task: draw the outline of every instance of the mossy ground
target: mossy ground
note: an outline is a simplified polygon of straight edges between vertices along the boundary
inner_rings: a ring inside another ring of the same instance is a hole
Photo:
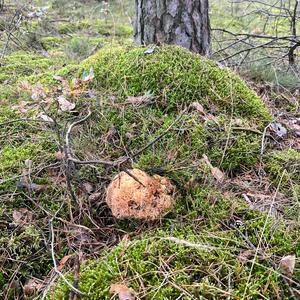
[[[0,184],[0,225],[1,229],[0,242],[1,259],[0,280],[0,296],[15,299],[23,294],[23,287],[29,279],[44,281],[40,292],[44,291],[52,277],[51,239],[50,222],[53,221],[55,240],[55,257],[60,264],[68,255],[82,251],[88,261],[81,266],[79,288],[88,293],[90,299],[110,299],[108,292],[110,285],[122,282],[134,289],[141,299],[224,299],[231,295],[231,299],[266,299],[289,299],[290,295],[277,266],[282,257],[289,254],[300,256],[298,215],[284,211],[276,218],[264,212],[249,207],[241,195],[242,191],[232,183],[250,170],[255,173],[262,166],[271,182],[270,190],[275,191],[282,177],[279,189],[286,197],[285,209],[299,211],[299,182],[298,153],[292,150],[280,152],[271,149],[272,143],[268,139],[265,156],[260,155],[263,130],[272,119],[269,109],[238,75],[226,69],[220,69],[215,63],[176,47],[157,47],[151,54],[145,54],[146,49],[133,46],[127,16],[121,13],[113,19],[105,15],[95,19],[95,10],[72,1],[54,1],[46,18],[29,24],[35,31],[35,37],[45,49],[30,53],[10,48],[0,67]],[[78,202],[74,202],[67,190],[63,165],[49,170],[48,165],[59,162],[55,156],[64,137],[66,125],[85,115],[88,105],[93,116],[72,131],[71,147],[76,157],[83,159],[116,159],[125,155],[132,155],[167,129],[186,108],[182,117],[163,138],[128,163],[127,167],[137,167],[154,174],[158,173],[170,178],[178,190],[176,208],[162,220],[150,224],[130,220],[116,221],[100,198],[96,203],[89,199],[90,192],[83,192],[85,183],[93,185],[93,191],[104,195],[106,186],[119,169],[99,166],[78,166],[72,174],[72,181]],[[18,182],[28,160],[32,161],[31,182],[46,185],[46,190],[40,193],[17,188]],[[38,104],[19,85],[26,80],[33,87],[42,84],[47,95],[44,103]],[[77,104],[75,110],[63,113],[57,109],[56,99],[63,89],[69,89],[67,99]],[[228,176],[224,185],[216,181],[202,160],[203,153],[207,155],[214,166],[218,167]],[[68,299],[69,289],[60,281],[49,293],[49,299]],[[34,216],[28,224],[18,225],[12,214],[20,208],[26,208]],[[73,79],[89,71],[92,65],[95,77],[91,84],[85,84],[76,89]],[[56,125],[17,119],[36,117],[43,111],[56,120]],[[65,18],[72,7],[73,23],[49,22],[54,13]],[[150,96],[151,102],[134,106],[127,97]],[[61,266],[63,272],[72,282],[73,259]],[[23,100],[30,104],[28,112],[20,112],[18,107]],[[191,106],[194,101],[203,105],[205,113],[201,113]],[[293,280],[300,281],[299,267],[297,263]],[[256,247],[260,249],[251,270]],[[69,82],[66,88],[57,76]],[[209,251],[203,250],[199,245],[212,247]],[[198,245],[179,244],[181,240]],[[169,236],[178,240],[166,240]]]
[[[122,283],[134,290],[141,299],[176,299],[180,297],[184,299],[224,299],[230,294],[232,299],[240,299],[245,295],[245,299],[259,299],[263,298],[290,299],[277,269],[271,265],[287,253],[295,253],[299,256],[299,240],[297,234],[297,229],[286,227],[283,222],[268,218],[265,214],[249,211],[242,201],[236,198],[226,198],[206,183],[207,191],[199,188],[192,191],[187,198],[177,205],[177,214],[172,215],[154,228],[146,229],[140,237],[129,240],[125,239],[117,246],[112,249],[104,251],[99,259],[88,263],[82,267],[80,279],[80,289],[89,294],[89,299],[110,299],[109,288],[114,283]],[[49,299],[66,299],[69,292],[67,287],[61,283]],[[261,236],[263,236],[264,242],[252,268],[253,258]],[[242,226],[237,229],[237,224],[242,220]],[[299,272],[294,277],[299,278]]]

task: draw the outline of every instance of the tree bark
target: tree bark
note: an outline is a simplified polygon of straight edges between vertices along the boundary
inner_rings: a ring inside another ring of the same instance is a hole
[[[209,55],[210,49],[210,27],[208,9],[208,0],[135,0],[136,8],[135,37],[136,42],[143,45],[167,43],[168,44],[176,44],[195,52],[205,55]]]

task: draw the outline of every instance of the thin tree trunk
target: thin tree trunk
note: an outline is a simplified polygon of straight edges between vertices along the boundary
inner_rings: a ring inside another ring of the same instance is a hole
[[[210,51],[210,28],[208,10],[208,0],[135,0],[136,4],[135,42],[143,45],[167,43],[168,44],[176,44],[184,47],[194,52],[200,53],[204,55],[208,55]]]

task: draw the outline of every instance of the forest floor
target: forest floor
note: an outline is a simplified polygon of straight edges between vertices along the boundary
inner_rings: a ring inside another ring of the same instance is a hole
[[[25,17],[8,35],[3,33],[0,46],[4,50],[0,64],[0,297],[4,299],[42,298],[57,299],[75,299],[77,289],[88,299],[109,299],[114,296],[120,299],[249,299],[296,299],[300,297],[300,203],[300,91],[266,82],[246,81],[249,88],[234,73],[175,47],[141,49],[133,47],[131,19],[132,8],[123,4],[83,3],[76,1],[48,1],[46,5],[21,7]],[[137,168],[169,178],[176,187],[176,204],[173,210],[158,221],[116,220],[105,202],[105,189],[118,172],[125,169]],[[70,163],[66,158],[70,153],[85,164]],[[116,162],[111,166],[91,162],[99,159]],[[7,6],[4,12],[8,15],[14,12],[14,6]],[[124,166],[118,163],[122,157],[128,158]]]

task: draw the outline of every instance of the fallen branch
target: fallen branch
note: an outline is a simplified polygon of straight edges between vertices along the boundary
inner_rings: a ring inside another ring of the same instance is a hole
[[[188,241],[179,239],[175,237],[166,237],[161,239],[166,240],[174,242],[177,244],[186,246],[190,247],[199,248],[206,251],[213,250],[217,250],[218,248],[207,245],[193,243]]]
[[[51,237],[51,254],[53,262],[55,273],[59,275],[60,277],[74,293],[79,295],[82,296],[87,296],[89,295],[83,292],[82,292],[71,284],[59,270],[56,262],[54,248],[54,232],[53,223],[51,219],[50,223]]]
[[[69,163],[71,162],[75,164],[89,165],[100,164],[109,167],[116,167],[121,170],[125,172],[141,185],[144,186],[143,183],[138,180],[128,169],[123,166],[126,162],[135,157],[139,155],[147,149],[156,143],[166,135],[180,119],[181,119],[188,109],[189,108],[185,108],[180,114],[172,123],[166,130],[157,137],[135,153],[131,156],[121,157],[114,161],[102,160],[92,160],[84,161],[76,159],[72,156],[72,152],[70,146],[70,135],[73,128],[87,120],[92,114],[89,108],[87,115],[81,119],[71,124],[66,131],[64,151],[67,163],[67,168],[70,167]],[[67,170],[66,174],[67,182],[72,197],[76,202],[76,197],[72,189],[70,181],[70,172]]]

